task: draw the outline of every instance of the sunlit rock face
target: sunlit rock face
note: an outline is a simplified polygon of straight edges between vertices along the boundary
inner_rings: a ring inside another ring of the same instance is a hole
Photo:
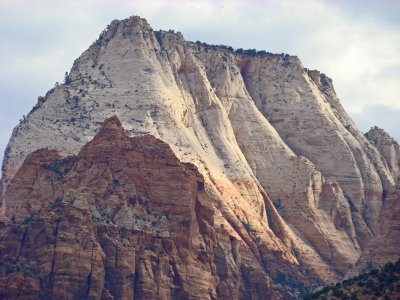
[[[152,30],[144,19],[132,17],[121,21],[113,21],[94,43],[75,61],[65,83],[57,86],[41,98],[28,116],[14,130],[3,160],[2,195],[2,209],[10,219],[13,215],[18,221],[30,215],[41,215],[42,209],[57,197],[72,199],[71,214],[77,209],[84,210],[98,232],[111,224],[103,224],[109,217],[118,232],[123,228],[145,232],[151,236],[159,231],[151,218],[138,208],[130,209],[129,195],[139,195],[138,184],[150,184],[145,193],[153,193],[151,204],[163,215],[168,209],[177,209],[172,220],[160,231],[169,235],[175,230],[196,240],[202,227],[210,241],[204,251],[210,255],[203,263],[212,265],[206,268],[195,264],[194,268],[205,268],[204,280],[195,287],[174,283],[179,291],[185,291],[192,297],[224,297],[228,299],[252,295],[259,298],[261,291],[267,289],[270,295],[292,293],[291,287],[302,291],[302,286],[334,281],[342,276],[354,265],[372,237],[382,229],[380,221],[382,201],[394,185],[399,174],[399,147],[389,138],[370,134],[365,137],[356,127],[339,102],[329,78],[319,72],[305,69],[297,57],[250,51],[234,52],[229,48],[185,41],[180,33]],[[185,190],[181,175],[171,175],[148,154],[133,158],[152,164],[153,171],[127,164],[136,146],[129,137],[134,137],[146,152],[163,153],[177,164],[187,163],[199,172],[194,178],[201,177],[204,191],[179,194]],[[48,159],[62,162],[67,155],[73,155],[67,182],[50,183],[41,167]],[[155,279],[144,284],[141,296],[162,297],[148,291],[166,283],[166,292],[172,285]],[[176,223],[186,219],[199,224],[185,232]],[[186,242],[187,251],[198,251],[205,241]],[[117,190],[126,196],[113,196],[107,192],[113,181]],[[196,203],[205,209],[199,214],[207,220],[199,223]],[[101,255],[103,263],[107,261],[107,249],[101,245]],[[125,147],[121,155],[113,157],[113,148]],[[99,290],[118,298],[109,287]],[[97,276],[106,276],[106,262]],[[99,163],[94,170],[91,163],[80,164],[81,160]],[[176,208],[177,202],[187,203],[185,209]],[[257,282],[247,290],[243,287],[253,280]],[[116,115],[119,120],[109,119],[100,130],[104,120]],[[145,237],[143,243],[151,244],[154,240]],[[107,280],[99,281],[99,286],[106,286]],[[108,164],[115,165],[115,169],[109,170]],[[136,257],[128,263],[137,263]],[[109,161],[100,163],[105,156]]]

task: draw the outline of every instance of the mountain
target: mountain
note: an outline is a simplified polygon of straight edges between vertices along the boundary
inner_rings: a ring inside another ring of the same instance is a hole
[[[281,55],[185,41],[179,32],[153,31],[147,22],[138,16],[120,21],[114,20],[94,43],[75,61],[63,84],[57,85],[42,97],[27,116],[14,130],[4,156],[1,195],[4,236],[1,257],[20,263],[13,253],[39,251],[41,245],[18,243],[38,225],[30,225],[33,219],[47,229],[36,234],[43,239],[43,248],[55,248],[42,256],[20,256],[26,264],[36,264],[40,275],[35,284],[52,295],[63,297],[60,286],[77,285],[66,297],[104,297],[125,298],[123,291],[140,299],[177,297],[194,299],[279,298],[297,297],[309,288],[337,281],[369,260],[379,265],[400,254],[394,240],[385,240],[386,232],[398,233],[398,213],[385,221],[385,216],[398,206],[399,145],[380,129],[363,135],[346,113],[335,93],[331,79],[322,73],[304,68],[297,56]],[[62,256],[84,249],[76,263],[67,266],[64,259],[53,260],[57,253]],[[60,222],[66,222],[60,251],[56,232]],[[110,262],[112,252],[123,260],[122,264],[132,273],[121,273],[118,258]],[[378,243],[383,251],[381,258],[368,254]],[[140,256],[139,245],[148,248],[148,256]],[[85,237],[71,242],[78,232]],[[102,232],[111,232],[107,241]],[[150,207],[143,207],[143,198]],[[13,276],[5,274],[6,282]],[[160,255],[168,262],[162,263]]]
[[[91,142],[84,146],[77,156],[62,158],[53,150],[41,149],[30,154],[14,177],[6,192],[8,203],[6,215],[12,221],[3,220],[0,231],[2,237],[0,248],[5,259],[2,281],[1,299],[25,298],[74,299],[92,298],[97,299],[148,299],[185,298],[197,299],[216,298],[229,298],[257,294],[257,284],[268,288],[273,284],[259,266],[252,262],[240,264],[241,256],[238,252],[238,241],[221,228],[214,228],[214,217],[210,199],[205,190],[203,177],[191,163],[180,163],[167,144],[151,136],[128,138],[118,118],[114,117],[105,121],[100,131]],[[275,292],[264,291],[271,298]],[[251,283],[244,287],[245,280]]]

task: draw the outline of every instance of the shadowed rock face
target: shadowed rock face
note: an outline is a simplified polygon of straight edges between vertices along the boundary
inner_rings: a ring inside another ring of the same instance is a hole
[[[400,229],[400,189],[398,188],[390,191],[387,196],[382,207],[378,231],[376,233],[371,239],[355,265],[346,275],[346,277],[354,276],[364,272],[370,271],[376,268],[380,268],[388,262],[396,262],[400,256],[400,237],[399,233]]]
[[[75,61],[65,84],[57,86],[42,97],[24,121],[15,128],[4,157],[2,184],[2,212],[19,223],[34,214],[39,221],[46,206],[68,206],[72,212],[85,211],[96,230],[94,238],[103,249],[104,297],[122,289],[132,291],[128,283],[123,288],[115,287],[128,273],[112,278],[114,287],[108,287],[107,254],[100,232],[111,230],[123,240],[145,236],[128,243],[148,245],[158,244],[146,237],[160,237],[163,251],[165,238],[172,241],[174,252],[183,266],[194,265],[188,274],[197,278],[184,279],[157,275],[153,260],[144,264],[143,273],[133,278],[154,278],[140,286],[139,297],[153,297],[155,287],[166,286],[156,297],[179,292],[181,297],[264,297],[281,292],[276,283],[301,290],[303,285],[329,283],[341,277],[354,265],[372,237],[380,230],[382,198],[394,187],[398,173],[398,146],[379,142],[388,139],[364,137],[341,106],[329,78],[319,72],[305,69],[297,57],[269,54],[234,53],[227,48],[187,42],[180,33],[153,31],[144,19],[133,17],[120,21],[113,21],[94,43]],[[138,250],[129,246],[126,254],[138,265]],[[197,257],[203,257],[196,263],[184,261],[183,257]],[[183,274],[181,269],[171,264],[171,274]],[[31,225],[13,224],[13,229]],[[104,120],[115,115],[119,117],[108,119],[100,129]],[[5,221],[4,229],[12,226]]]

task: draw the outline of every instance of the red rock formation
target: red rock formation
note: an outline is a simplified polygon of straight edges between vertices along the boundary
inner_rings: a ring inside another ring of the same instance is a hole
[[[82,148],[78,156],[61,158],[53,150],[41,149],[29,155],[9,186],[5,196],[7,202],[6,217],[0,221],[0,240],[1,274],[0,294],[3,299],[194,299],[280,298],[283,294],[279,287],[274,285],[257,258],[247,247],[223,230],[214,228],[214,213],[204,186],[203,178],[193,165],[180,163],[168,145],[151,136],[128,138],[116,116],[105,121],[100,131],[92,141]]]

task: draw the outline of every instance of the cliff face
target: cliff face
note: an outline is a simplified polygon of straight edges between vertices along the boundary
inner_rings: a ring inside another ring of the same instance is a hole
[[[268,298],[281,296],[281,291],[274,285],[250,247],[223,229],[214,227],[214,212],[201,175],[193,165],[180,163],[168,145],[150,136],[130,138],[126,135],[118,119],[114,117],[105,121],[101,130],[91,142],[82,148],[78,155],[62,159],[55,151],[42,149],[30,154],[12,180],[5,194],[7,204],[6,215],[11,221],[3,219],[0,225],[1,236],[0,247],[2,266],[0,293],[2,299],[28,298],[75,299],[228,299],[254,297]]]
[[[153,31],[144,19],[132,17],[122,21],[113,21],[94,43],[75,61],[65,84],[57,86],[41,98],[26,119],[15,128],[4,157],[2,184],[2,208],[8,217],[22,218],[31,214],[38,214],[44,204],[48,204],[58,197],[72,201],[74,207],[88,212],[97,231],[113,226],[133,230],[161,232],[197,236],[201,226],[190,225],[186,231],[181,231],[177,220],[198,223],[196,207],[206,207],[201,215],[206,216],[208,247],[205,252],[214,255],[214,263],[223,263],[226,267],[214,273],[205,267],[205,281],[198,285],[211,288],[210,295],[259,295],[257,291],[267,286],[270,294],[280,290],[269,281],[289,286],[304,284],[331,282],[343,275],[354,265],[371,238],[381,229],[380,220],[382,201],[395,184],[399,169],[396,151],[361,135],[344,110],[336,96],[330,79],[323,74],[305,69],[297,57],[268,54],[250,55],[235,53],[227,48],[187,42],[180,33]],[[180,208],[170,199],[178,199],[197,179],[187,183],[187,187],[181,186],[181,175],[176,177],[127,164],[133,158],[152,164],[153,170],[162,168],[151,157],[135,155],[139,144],[145,145],[142,152],[157,152],[194,165],[204,179],[204,192],[190,192]],[[129,193],[150,197],[161,216],[170,208],[178,210],[169,225],[157,226],[162,220],[148,216],[141,210],[129,208]],[[95,137],[103,120],[116,114],[130,137],[145,136],[136,144],[124,134],[121,128],[109,120],[105,127],[116,126],[120,129],[105,138],[104,129]],[[46,179],[52,171],[55,167],[66,180],[55,184]],[[101,151],[108,143],[117,149],[125,147],[119,157]],[[61,156],[74,155],[70,160],[59,158],[57,152],[37,150],[41,148],[57,149]],[[92,168],[93,161],[101,160],[104,153],[111,160]],[[254,278],[261,278],[261,283],[244,291]],[[183,247],[201,247],[202,242],[186,242]],[[114,193],[124,190],[125,196],[113,197]],[[147,216],[144,220],[136,218],[138,212]],[[115,165],[114,172],[108,169],[109,162]],[[43,192],[35,194],[36,188],[37,183]],[[236,264],[239,256],[247,263]],[[168,180],[172,186],[157,184]],[[112,142],[115,134],[121,141]],[[164,283],[153,281],[153,287]],[[123,172],[132,167],[132,174]],[[44,163],[49,174],[42,170]],[[148,134],[161,140],[162,144]]]
[[[398,182],[400,179],[400,148],[399,144],[382,129],[376,127],[373,128],[365,134],[366,138],[371,141],[371,142],[378,150],[382,157],[382,159],[386,164],[391,173],[393,178]]]
[[[378,229],[375,235],[370,240],[354,267],[347,273],[346,277],[358,275],[360,273],[370,271],[375,268],[378,268],[384,265],[388,262],[396,262],[400,256],[400,251],[399,247],[400,243],[400,237],[399,233],[400,229],[400,190],[398,187],[388,193],[381,210]]]

